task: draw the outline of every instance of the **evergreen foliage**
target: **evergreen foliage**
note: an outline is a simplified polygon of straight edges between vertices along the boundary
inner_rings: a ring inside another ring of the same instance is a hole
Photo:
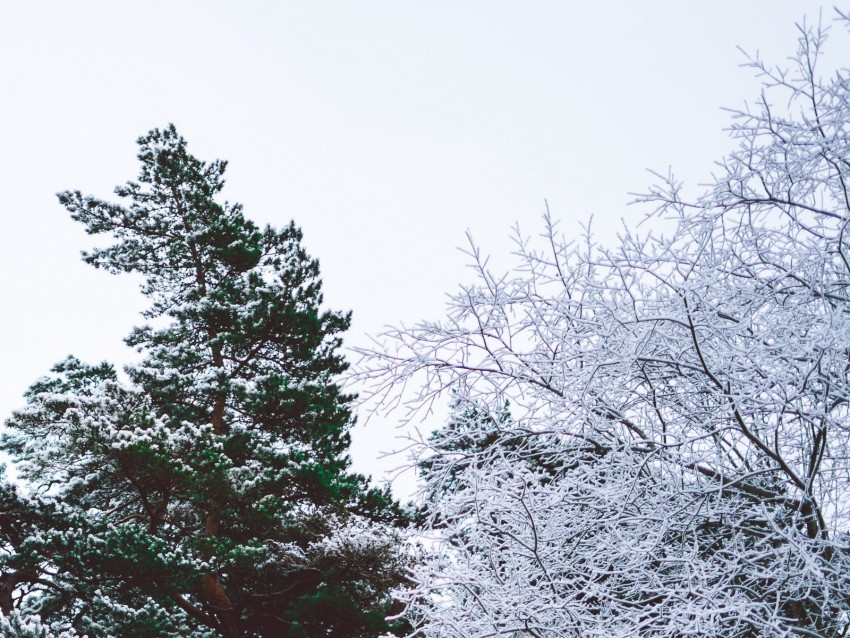
[[[387,491],[368,487],[367,479],[348,470],[352,398],[334,380],[347,368],[338,348],[351,315],[324,310],[318,262],[305,253],[297,226],[261,229],[243,216],[241,205],[217,202],[227,163],[198,161],[172,125],[139,138],[141,169],[138,180],[116,188],[120,205],[71,191],[59,194],[59,201],[90,234],[110,236],[115,242],[83,254],[84,261],[113,273],[139,272],[151,307],[143,314],[152,324],[135,328],[125,341],[145,355],[139,364],[127,368],[130,384],[121,383],[110,364],[87,365],[70,356],[28,390],[26,407],[12,415],[1,447],[16,460],[23,481],[37,498],[20,496],[7,486],[1,493],[0,535],[9,552],[1,561],[0,608],[7,617],[4,631],[16,636],[137,636],[141,637],[372,636],[388,631],[389,590],[401,582],[404,566],[395,529],[405,516]]]

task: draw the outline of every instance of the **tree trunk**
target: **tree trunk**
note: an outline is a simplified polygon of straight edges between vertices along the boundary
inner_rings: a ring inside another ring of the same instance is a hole
[[[215,608],[214,613],[220,624],[221,635],[225,638],[240,638],[241,632],[238,614],[224,590],[217,575],[208,573],[201,577],[201,593],[205,600]]]
[[[239,638],[241,632],[239,616],[223,587],[219,576],[212,573],[206,573],[201,580],[201,591],[205,600],[215,608],[215,614],[220,623],[220,630],[225,638]],[[211,420],[214,434],[218,436],[225,433],[224,415],[226,404],[226,392],[220,389],[215,396]],[[212,502],[206,518],[204,533],[206,537],[218,537],[221,530],[220,503]],[[212,346],[212,361],[214,366],[220,370],[225,365],[220,348]],[[213,339],[217,336],[212,332],[209,339]]]
[[[8,617],[11,613],[13,609],[13,593],[17,585],[22,582],[33,580],[37,578],[37,573],[33,570],[22,570],[3,574],[0,577],[0,610],[4,616]]]

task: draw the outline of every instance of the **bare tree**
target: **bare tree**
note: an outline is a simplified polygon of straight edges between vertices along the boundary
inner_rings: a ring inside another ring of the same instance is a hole
[[[827,31],[803,25],[792,67],[778,70],[750,57],[765,86],[757,106],[733,113],[732,135],[739,143],[701,197],[686,202],[672,176],[639,199],[678,223],[670,238],[624,233],[615,249],[565,241],[547,213],[541,242],[516,234],[516,266],[505,276],[492,275],[474,244],[470,250],[478,279],[452,296],[445,320],[389,331],[382,346],[368,354],[358,374],[372,382],[373,398],[392,406],[404,401],[415,413],[448,396],[454,412],[448,424],[419,446],[426,524],[417,534],[432,539],[433,549],[413,573],[414,585],[401,594],[419,631],[429,636],[718,636],[846,636],[850,627],[850,410],[850,239],[847,228],[850,217],[850,72],[843,70],[822,81],[817,66]]]

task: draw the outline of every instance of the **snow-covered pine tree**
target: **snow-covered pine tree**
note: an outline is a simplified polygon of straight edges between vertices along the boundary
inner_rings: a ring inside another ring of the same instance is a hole
[[[352,398],[334,381],[347,365],[338,351],[350,315],[324,310],[318,262],[305,253],[297,226],[261,229],[243,216],[241,206],[217,201],[227,163],[198,161],[173,125],[139,138],[140,180],[116,188],[121,205],[70,191],[59,194],[60,203],[92,234],[111,236],[115,243],[83,254],[86,262],[114,273],[135,272],[144,276],[143,292],[153,302],[144,315],[155,324],[134,329],[126,341],[145,355],[140,364],[127,368],[131,384],[122,384],[110,365],[88,366],[70,357],[28,391],[28,405],[10,419],[2,448],[17,461],[22,478],[34,493],[47,492],[43,519],[18,532],[3,573],[23,573],[14,596],[14,623],[34,623],[55,635],[182,637],[221,636],[369,636],[387,632],[390,588],[400,583],[404,569],[393,528],[404,516],[387,491],[370,488],[363,477],[349,472],[348,448]],[[15,496],[15,506],[35,508],[34,501]]]

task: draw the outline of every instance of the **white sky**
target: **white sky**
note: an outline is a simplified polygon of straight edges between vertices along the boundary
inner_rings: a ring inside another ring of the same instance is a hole
[[[529,233],[537,233],[544,200],[569,233],[592,214],[599,236],[610,239],[623,218],[631,225],[643,216],[640,209],[626,207],[631,192],[644,190],[651,180],[645,169],[673,170],[690,184],[708,179],[713,163],[730,148],[722,106],[737,107],[757,96],[758,85],[736,45],[778,62],[795,52],[795,23],[806,14],[816,22],[821,4],[805,0],[477,1],[246,2],[201,0],[126,2],[6,0],[0,3],[0,274],[0,417],[22,404],[21,392],[69,352],[91,362],[106,359],[122,365],[134,356],[122,341],[145,304],[132,278],[111,276],[82,264],[78,255],[91,241],[56,202],[55,192],[75,188],[107,199],[115,185],[137,176],[136,137],[174,121],[198,158],[230,160],[227,199],[244,203],[247,217],[279,227],[293,217],[304,230],[307,249],[320,259],[329,307],[355,310],[348,344],[363,345],[385,325],[439,317],[447,293],[469,277],[459,250],[467,227],[493,257],[507,254],[509,230],[516,221]],[[392,424],[374,420],[355,431],[355,469],[378,476],[404,459],[377,460],[377,451],[394,447]],[[836,25],[829,50],[838,60],[848,60],[850,38]],[[410,492],[410,474],[396,481],[399,494]],[[833,11],[824,7],[823,22],[833,21]]]

